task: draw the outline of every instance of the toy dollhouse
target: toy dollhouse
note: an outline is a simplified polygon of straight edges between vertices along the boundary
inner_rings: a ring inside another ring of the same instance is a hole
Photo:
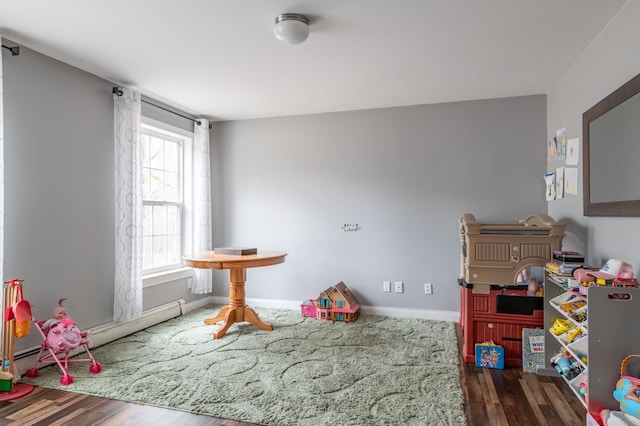
[[[345,282],[341,282],[336,285],[322,291],[317,299],[311,299],[306,301],[301,304],[302,315],[308,317],[315,317],[316,319],[338,321],[351,322],[356,321],[360,313],[360,306],[356,301],[355,297],[344,283]]]

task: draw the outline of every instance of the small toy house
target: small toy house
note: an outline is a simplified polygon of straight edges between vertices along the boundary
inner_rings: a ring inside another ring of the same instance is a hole
[[[342,281],[335,286],[329,288],[320,293],[319,298],[306,301],[301,305],[302,316],[313,317],[324,320],[351,322],[356,321],[359,316],[360,311],[360,307],[354,296]]]
[[[310,299],[302,303],[301,305],[302,315],[306,317],[316,317],[316,304],[317,300],[315,299]]]

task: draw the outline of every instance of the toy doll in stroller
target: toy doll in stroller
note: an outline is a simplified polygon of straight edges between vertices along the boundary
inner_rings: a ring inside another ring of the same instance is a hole
[[[26,376],[32,378],[38,377],[39,373],[38,368],[38,364],[46,365],[57,364],[63,374],[60,380],[61,385],[65,386],[73,383],[73,377],[68,373],[68,369],[71,363],[80,362],[90,362],[89,373],[96,374],[101,371],[101,366],[90,353],[88,346],[87,332],[79,330],[74,321],[70,318],[66,309],[63,305],[64,299],[60,299],[57,306],[53,312],[53,318],[45,321],[39,321],[34,318],[32,320],[42,336],[43,340],[35,367],[26,371]],[[89,358],[70,358],[70,353],[79,347],[82,347]]]

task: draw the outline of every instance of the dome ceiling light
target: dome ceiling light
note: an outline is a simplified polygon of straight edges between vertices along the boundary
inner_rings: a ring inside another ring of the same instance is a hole
[[[277,39],[288,44],[298,44],[304,42],[307,38],[309,34],[309,21],[307,17],[303,15],[294,13],[285,13],[277,16],[275,20],[274,33]]]

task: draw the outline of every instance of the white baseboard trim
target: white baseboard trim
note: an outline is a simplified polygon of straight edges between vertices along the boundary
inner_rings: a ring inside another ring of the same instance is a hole
[[[208,306],[212,304],[216,304],[219,302],[214,301],[214,296],[207,296],[209,297],[204,297],[191,302],[189,302],[184,305],[184,309],[183,314],[189,312]],[[224,304],[228,304],[228,297],[224,303]]]
[[[452,322],[458,322],[460,313],[457,311],[450,311],[428,310],[388,307],[367,306],[361,305],[362,313],[366,315],[376,315],[393,317],[426,319],[447,321]],[[300,310],[300,301],[265,299],[247,299],[247,305],[252,306],[283,309]],[[228,304],[228,298],[216,296],[211,296],[212,303],[219,304]]]
[[[377,315],[393,317],[438,320],[452,322],[458,322],[459,318],[459,312],[455,311],[448,311],[426,310],[401,308],[387,307],[365,306],[361,306],[363,314],[370,315]]]

